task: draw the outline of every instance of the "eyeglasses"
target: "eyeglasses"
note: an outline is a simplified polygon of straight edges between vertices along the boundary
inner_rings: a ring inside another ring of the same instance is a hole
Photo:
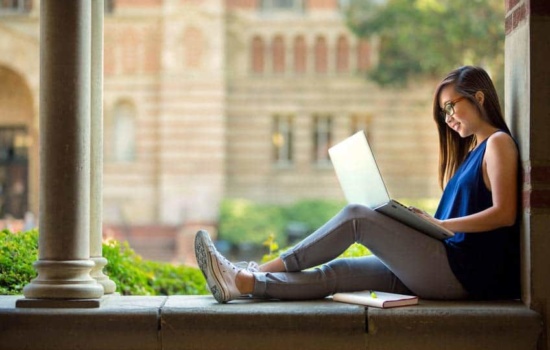
[[[457,103],[466,98],[466,96],[462,96],[454,100],[450,101],[449,101],[445,103],[443,108],[440,113],[443,120],[446,121],[447,117],[451,117],[455,114],[455,110],[454,108]]]

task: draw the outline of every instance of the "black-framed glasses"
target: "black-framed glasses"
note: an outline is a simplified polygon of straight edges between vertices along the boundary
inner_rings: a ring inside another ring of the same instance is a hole
[[[466,96],[462,96],[454,100],[449,101],[445,103],[443,109],[441,109],[441,116],[445,122],[447,117],[451,117],[455,114],[455,110],[454,108],[457,103],[466,98]]]

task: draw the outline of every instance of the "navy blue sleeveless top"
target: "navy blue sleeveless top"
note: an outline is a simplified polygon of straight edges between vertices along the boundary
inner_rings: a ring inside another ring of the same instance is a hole
[[[491,231],[470,233],[456,232],[454,236],[444,241],[451,269],[473,299],[520,298],[519,259],[519,209],[515,225],[508,227],[502,227]],[[485,140],[469,153],[454,175],[447,184],[435,215],[440,220],[465,216],[479,212],[492,206],[492,197],[491,193],[484,184],[482,167],[487,141]]]

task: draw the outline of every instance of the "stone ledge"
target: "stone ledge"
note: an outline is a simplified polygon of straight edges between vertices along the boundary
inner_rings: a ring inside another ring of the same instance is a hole
[[[163,349],[186,349],[186,344],[191,345],[189,349],[294,349],[317,349],[315,350],[344,348],[351,349],[366,349],[366,317],[365,308],[360,306],[337,303],[326,300],[320,301],[288,302],[252,301],[236,301],[223,305],[218,305],[211,296],[203,297],[170,297],[162,311]]]
[[[368,311],[368,349],[382,349],[386,350],[399,349],[444,349],[448,350],[461,349],[477,349],[514,350],[537,349],[537,342],[542,331],[542,319],[540,315],[526,307],[521,301],[505,301],[483,302],[465,301],[447,302],[425,301],[421,300],[419,306],[415,307],[388,309],[384,310],[371,308]],[[412,340],[414,347],[409,346]]]
[[[159,338],[159,312],[167,297],[105,297],[100,308],[57,309],[51,308],[15,308],[15,302],[22,297],[0,296],[0,350],[8,350],[31,349],[35,350],[46,349],[67,349],[138,350],[161,349]]]
[[[131,350],[148,349],[317,349],[423,349],[454,349],[513,350],[535,349],[542,327],[541,317],[518,301],[496,302],[443,302],[421,301],[420,305],[384,310],[332,302],[330,299],[304,302],[237,301],[220,306],[211,296],[172,296],[168,297],[124,296],[106,297],[99,309],[43,309],[15,308],[16,296],[0,296],[0,349],[102,349]]]

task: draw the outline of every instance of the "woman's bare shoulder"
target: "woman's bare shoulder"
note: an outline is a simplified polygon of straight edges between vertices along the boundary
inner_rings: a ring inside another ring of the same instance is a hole
[[[505,132],[496,132],[488,138],[487,143],[487,150],[491,153],[495,152],[501,154],[503,153],[511,155],[517,155],[518,151],[517,145],[515,141],[512,136]]]

